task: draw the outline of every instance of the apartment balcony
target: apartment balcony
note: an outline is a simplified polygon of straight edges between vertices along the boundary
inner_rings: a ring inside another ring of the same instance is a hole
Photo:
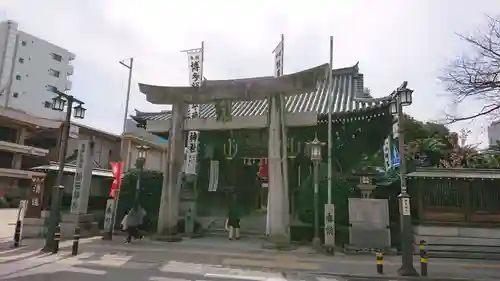
[[[41,157],[46,156],[49,152],[49,150],[35,147],[22,145],[14,143],[4,141],[0,141],[0,151],[4,151],[28,155]]]
[[[74,66],[70,64],[66,67],[68,67],[67,70],[67,75],[69,76],[73,75],[74,71]]]
[[[68,80],[67,79],[66,84],[65,90],[69,91],[70,90],[72,89],[72,81]]]

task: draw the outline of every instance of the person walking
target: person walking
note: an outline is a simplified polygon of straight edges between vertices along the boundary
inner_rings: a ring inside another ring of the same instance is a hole
[[[142,223],[144,216],[144,214],[139,207],[140,206],[134,206],[129,212],[126,217],[124,224],[126,226],[127,236],[125,243],[131,243],[132,238],[137,239],[139,238],[139,227]]]
[[[229,240],[233,240],[234,239],[239,240],[240,238],[240,216],[239,211],[237,206],[236,197],[233,197],[233,201],[230,207],[228,215],[226,222],[226,228],[228,229],[229,233]]]

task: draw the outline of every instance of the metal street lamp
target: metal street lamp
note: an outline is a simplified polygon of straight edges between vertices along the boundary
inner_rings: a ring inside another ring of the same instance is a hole
[[[322,159],[322,148],[326,143],[318,141],[317,134],[312,142],[306,142],[306,150],[314,166],[314,172],[313,170],[314,176],[314,237],[312,243],[313,247],[320,250],[322,245],[321,241],[319,237],[319,179],[318,175],[319,165]]]
[[[60,208],[62,195],[61,194],[64,188],[62,181],[64,173],[64,167],[71,123],[71,115],[74,110],[74,118],[83,118],[86,109],[82,107],[83,102],[70,95],[57,91],[57,96],[52,99],[52,109],[58,111],[63,111],[66,107],[66,112],[61,143],[59,150],[59,167],[55,184],[52,191],[52,195],[48,225],[48,229],[45,244],[42,250],[44,252],[52,252],[57,251],[58,243],[55,239],[55,234],[59,224],[60,216]],[[74,108],[74,104],[77,104]]]
[[[405,81],[392,95],[393,100],[390,106],[391,114],[398,116],[398,145],[400,164],[400,175],[401,189],[398,197],[400,201],[400,212],[402,225],[401,232],[402,237],[401,241],[402,255],[402,264],[398,272],[401,276],[419,276],[413,265],[413,244],[410,201],[410,196],[407,191],[406,176],[407,171],[405,158],[404,135],[404,131],[402,127],[402,122],[404,117],[403,108],[405,106],[411,105],[412,101],[412,96],[413,90],[407,88],[407,82]]]
[[[135,198],[134,203],[134,207],[136,207],[139,205],[139,201],[141,176],[143,172],[144,166],[146,160],[147,154],[148,149],[149,151],[149,147],[145,145],[140,145],[136,147],[138,151],[138,156],[136,160],[136,167],[138,168],[139,172],[137,177],[136,188]]]

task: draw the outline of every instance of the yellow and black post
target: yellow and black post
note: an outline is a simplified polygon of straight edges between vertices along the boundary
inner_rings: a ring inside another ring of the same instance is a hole
[[[376,261],[377,273],[379,274],[383,274],[383,253],[381,252],[377,252],[376,255]]]
[[[14,242],[13,247],[16,248],[20,246],[21,234],[21,221],[18,219],[16,223],[14,237]]]
[[[426,277],[428,273],[427,269],[428,263],[428,256],[427,251],[425,248],[426,241],[421,239],[419,249],[420,247],[420,261],[421,275],[422,277]]]
[[[72,248],[72,255],[74,256],[78,254],[79,241],[80,237],[80,229],[79,225],[76,225],[74,232]]]
[[[57,224],[54,235],[54,245],[52,251],[53,255],[54,254],[58,253],[59,249],[59,245],[61,237],[60,230],[60,224]]]

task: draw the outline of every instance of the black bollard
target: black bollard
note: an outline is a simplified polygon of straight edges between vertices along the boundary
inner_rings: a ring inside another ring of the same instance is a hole
[[[54,245],[52,251],[53,255],[54,254],[58,253],[59,249],[59,245],[61,237],[60,230],[60,226],[59,223],[56,227],[54,235]]]
[[[428,272],[427,271],[428,261],[428,257],[427,252],[425,248],[425,244],[426,242],[425,240],[421,240],[420,243],[420,262],[421,276],[423,277],[427,277]]]
[[[14,242],[13,247],[15,247],[15,248],[20,246],[21,234],[21,221],[19,220],[17,220],[15,228],[14,238]]]
[[[376,261],[377,273],[379,274],[383,274],[383,253],[381,252],[377,252],[376,255]]]
[[[78,255],[78,251],[80,235],[80,229],[79,225],[76,225],[74,232],[72,248],[72,254],[73,256]]]

